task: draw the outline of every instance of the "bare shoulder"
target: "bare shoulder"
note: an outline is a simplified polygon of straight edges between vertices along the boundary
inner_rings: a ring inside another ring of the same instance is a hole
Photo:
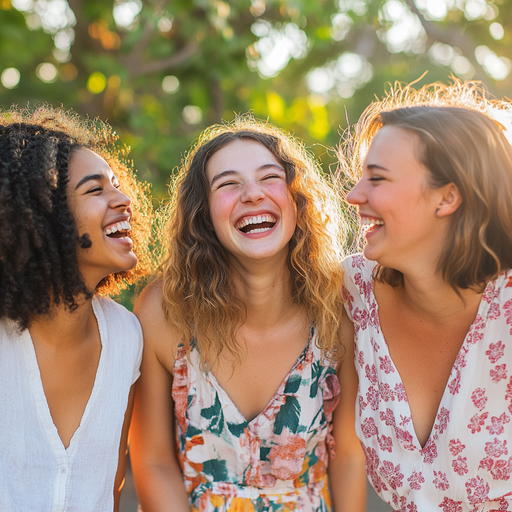
[[[164,318],[164,315],[162,307],[162,285],[160,280],[156,279],[147,285],[141,292],[137,298],[134,308],[134,312],[140,320],[156,321],[160,317]]]
[[[160,280],[156,280],[144,288],[137,299],[134,308],[134,312],[140,321],[143,331],[145,348],[144,350],[146,355],[153,354],[168,371],[172,373],[175,356],[175,350],[180,340],[180,335],[172,325],[167,321],[162,305],[163,296],[162,293],[162,286]]]
[[[340,339],[342,344],[345,348],[348,354],[353,354],[354,334],[354,327],[352,322],[348,316],[344,308],[343,308],[341,313],[340,332]]]
[[[337,369],[339,373],[342,366],[347,366],[346,362],[351,365],[353,361],[354,355],[354,327],[352,322],[348,316],[344,308],[343,307],[341,315],[339,333],[340,342],[343,348],[343,357],[339,361]]]

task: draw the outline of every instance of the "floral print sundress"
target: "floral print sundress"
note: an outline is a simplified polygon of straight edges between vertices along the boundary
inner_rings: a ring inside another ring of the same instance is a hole
[[[356,366],[359,376],[358,404],[356,414],[356,429],[366,455],[366,472],[377,493],[398,512],[455,512],[512,511],[512,271],[505,272],[486,285],[476,317],[467,334],[452,368],[429,439],[422,448],[414,431],[406,393],[399,374],[391,358],[380,327],[378,309],[373,290],[373,273],[376,263],[364,259],[362,255],[356,255],[344,260],[345,275],[346,309],[354,324]]]
[[[308,344],[264,410],[250,422],[246,420],[217,381],[211,372],[199,370],[199,354],[193,343],[179,347],[174,366],[173,397],[175,404],[177,443],[180,463],[192,511],[211,512],[247,512],[280,511],[326,512],[331,510],[327,473],[328,454],[333,455],[334,444],[331,432],[332,414],[338,402],[340,390],[335,364],[321,353],[315,343],[315,334],[313,329]]]

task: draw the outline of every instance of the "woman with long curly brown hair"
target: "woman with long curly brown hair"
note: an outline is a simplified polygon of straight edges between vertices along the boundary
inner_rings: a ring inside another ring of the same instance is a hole
[[[347,310],[355,326],[356,357],[360,383],[356,428],[366,454],[368,476],[381,497],[396,510],[457,512],[512,509],[510,444],[512,440],[512,319],[512,148],[510,143],[512,107],[508,102],[488,99],[479,84],[456,82],[450,86],[433,84],[416,91],[410,87],[395,86],[382,101],[374,102],[361,117],[346,155],[354,170],[362,170],[362,176],[346,198],[358,208],[366,240],[363,254],[346,259]]]
[[[9,110],[0,113],[0,443],[0,510],[81,510],[109,512],[118,508],[125,467],[127,435],[133,401],[133,383],[138,378],[142,347],[142,332],[134,315],[104,295],[115,293],[151,269],[147,240],[151,227],[150,203],[123,159],[124,151],[116,148],[114,134],[108,126],[98,122],[83,122],[74,114],[42,106],[34,111]]]
[[[156,280],[140,297],[135,308],[143,327],[146,345],[132,424],[132,458],[137,491],[144,512],[171,510],[226,511],[231,510],[296,510],[321,512],[331,510],[331,490],[336,510],[364,511],[365,489],[361,451],[353,430],[355,393],[357,386],[351,354],[353,344],[350,323],[342,319],[343,306],[341,261],[344,238],[336,199],[322,177],[317,165],[301,144],[271,125],[244,116],[227,125],[214,126],[205,132],[185,159],[177,179],[166,232],[168,252]],[[331,483],[329,491],[327,475],[328,462]]]

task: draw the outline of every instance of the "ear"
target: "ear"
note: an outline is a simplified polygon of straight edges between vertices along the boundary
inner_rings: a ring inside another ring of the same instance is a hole
[[[440,200],[437,206],[436,213],[436,217],[444,217],[453,214],[459,207],[462,204],[463,200],[462,196],[457,186],[453,183],[450,183],[439,189],[441,196]]]

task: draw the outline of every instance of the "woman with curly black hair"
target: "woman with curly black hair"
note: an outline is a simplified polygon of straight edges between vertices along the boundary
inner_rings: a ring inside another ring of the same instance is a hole
[[[106,124],[81,121],[73,114],[44,107],[33,112],[14,110],[0,113],[0,443],[0,510],[117,511],[124,476],[127,434],[133,399],[132,385],[138,377],[142,346],[141,330],[136,318],[117,303],[100,295],[118,291],[151,269],[147,243],[151,220],[150,205],[142,188],[122,160],[124,153],[115,147],[116,136]]]

